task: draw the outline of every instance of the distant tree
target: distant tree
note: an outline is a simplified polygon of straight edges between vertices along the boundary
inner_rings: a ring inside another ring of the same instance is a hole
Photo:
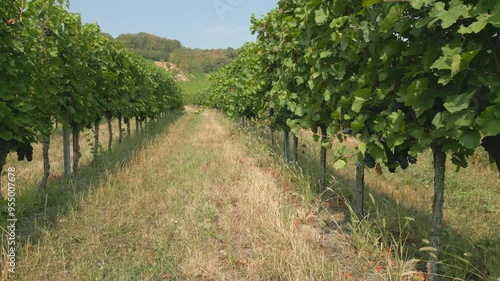
[[[143,57],[147,59],[158,61],[167,61],[171,52],[183,47],[179,41],[159,37],[155,35],[142,32],[137,34],[123,34],[118,36],[116,39],[124,43],[127,48]]]
[[[173,63],[182,69],[194,73],[210,73],[218,70],[236,58],[237,54],[237,50],[232,48],[222,49],[215,49],[209,50],[185,48],[179,41],[164,38],[144,32],[134,34],[121,34],[116,38],[126,47],[133,52],[147,59],[155,61],[168,61]]]

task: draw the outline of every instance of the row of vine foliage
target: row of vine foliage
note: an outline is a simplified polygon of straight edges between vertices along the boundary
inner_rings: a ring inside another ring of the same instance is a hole
[[[65,155],[65,174],[70,175],[69,162],[69,131],[73,133],[74,147],[78,150],[78,138],[79,132],[99,123],[101,119],[107,118],[109,123],[113,117],[126,122],[132,118],[144,119],[156,117],[167,110],[180,108],[182,104],[180,88],[171,75],[158,68],[154,64],[128,52],[123,46],[108,35],[101,32],[98,24],[82,24],[79,14],[68,12],[69,3],[64,0],[37,0],[31,1],[3,1],[0,7],[0,174],[9,152],[18,151],[19,160],[32,160],[32,143],[44,140],[44,153],[48,150],[51,131],[55,122],[64,125]],[[73,170],[75,174],[78,166],[78,157],[75,157]]]
[[[344,133],[351,133],[360,140],[359,157],[369,168],[382,163],[393,172],[399,167],[406,169],[409,163],[414,162],[418,153],[430,148],[434,156],[435,191],[432,209],[432,251],[427,266],[430,281],[440,279],[439,256],[442,242],[445,165],[448,156],[458,168],[467,166],[467,159],[481,144],[500,168],[500,8],[496,0],[469,1],[465,0],[440,1],[430,0],[391,1],[371,0],[338,0],[332,1],[310,0],[280,0],[277,7],[261,19],[252,18],[253,32],[257,34],[256,42],[244,45],[236,60],[212,76],[211,104],[233,116],[244,116],[270,120],[272,126],[293,132],[298,129],[311,129],[317,138],[322,137],[324,146],[332,139]]]

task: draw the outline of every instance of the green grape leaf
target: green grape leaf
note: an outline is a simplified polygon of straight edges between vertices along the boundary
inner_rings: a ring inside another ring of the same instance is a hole
[[[355,99],[353,103],[351,108],[354,112],[358,113],[360,112],[362,108],[364,103],[365,103],[369,100],[371,93],[371,89],[368,88],[364,88],[354,92]]]
[[[400,131],[401,128],[404,124],[403,119],[404,121],[404,114],[399,109],[397,112],[393,112],[387,117],[388,123],[390,126],[390,130],[394,132],[396,131]]]
[[[496,5],[496,6],[491,17],[489,19],[489,23],[491,23],[494,27],[499,28],[500,28],[500,9],[498,5]]]
[[[298,106],[296,107],[294,112],[297,116],[302,117],[304,114],[303,108],[300,106]]]
[[[58,57],[58,50],[54,49],[50,50],[48,52],[51,57]]]
[[[500,112],[500,105],[496,104],[489,107],[484,110],[476,119],[476,124],[480,126],[481,132],[486,136],[492,136],[500,134],[500,117],[495,115]]]
[[[333,166],[335,168],[333,169],[339,170],[343,168],[347,165],[347,162],[345,160],[341,159],[340,159],[336,161]]]
[[[474,123],[474,112],[472,111],[470,111],[465,114],[461,116],[457,119],[454,123],[456,127],[468,127],[473,125]]]
[[[396,54],[399,49],[400,43],[401,42],[396,41],[392,41],[388,43],[384,49],[380,57],[383,61],[386,61],[392,57],[392,55]]]
[[[429,13],[430,16],[436,18],[430,22],[430,25],[439,20],[442,20],[441,27],[444,28],[448,28],[453,24],[460,18],[470,18],[470,7],[463,4],[462,0],[451,0],[449,4],[450,7],[448,11],[445,8],[445,3],[441,2],[435,3],[432,9]]]
[[[385,130],[386,128],[386,121],[384,117],[378,116],[374,121],[373,129],[377,132],[381,132]]]
[[[10,131],[5,130],[3,127],[0,127],[0,139],[5,141],[12,140],[14,137],[12,132]]]
[[[316,142],[318,142],[319,141],[321,137],[317,134],[314,134],[313,136],[313,140]]]
[[[374,159],[379,159],[385,161],[387,160],[387,157],[384,150],[383,146],[378,139],[378,137],[377,136],[373,136],[370,138],[370,142],[367,145],[367,149]]]
[[[430,68],[440,70],[449,70],[452,72],[449,74],[445,74],[441,76],[439,82],[444,85],[448,84],[449,82],[455,75],[469,67],[469,64],[472,60],[479,52],[479,50],[469,51],[471,52],[461,53],[461,47],[451,48],[446,46],[442,48],[443,55],[436,60],[431,66]]]
[[[469,149],[473,149],[479,146],[481,140],[481,136],[479,132],[476,130],[474,130],[466,128],[467,129],[462,129],[458,131],[459,139],[460,143],[465,147]]]
[[[360,115],[359,114],[353,122],[351,122],[351,128],[353,131],[353,133],[355,133],[359,132],[360,129],[363,128],[365,122],[368,118],[370,116],[363,114]]]
[[[328,17],[327,13],[322,9],[318,9],[320,10],[315,11],[315,20],[317,24],[324,24]]]
[[[463,68],[469,67],[469,63],[473,60],[480,51],[479,49],[477,50],[471,51],[464,53],[461,54],[462,58],[462,62],[465,62],[465,66],[464,64]]]
[[[293,60],[289,58],[286,58],[284,61],[284,65],[289,68],[291,68],[294,64]]]
[[[324,100],[328,102],[329,100],[330,102],[331,96],[331,92],[328,90],[325,91],[323,97],[324,95]]]
[[[396,5],[391,7],[386,17],[385,18],[382,22],[380,28],[382,32],[386,32],[390,30],[403,16],[403,12],[405,8],[403,5]]]
[[[425,78],[426,79],[418,79],[413,81],[408,87],[405,92],[401,92],[402,97],[397,100],[403,102],[407,106],[411,106],[415,112],[416,116],[418,117],[425,113],[429,109],[433,107],[435,98],[437,93],[433,90],[428,90],[429,84],[429,80]]]
[[[478,20],[466,27],[463,25],[461,25],[458,31],[458,33],[463,34],[478,33],[484,29],[489,22],[489,21],[492,16],[488,14],[482,14],[477,17],[477,19]]]
[[[375,4],[381,2],[381,0],[363,0],[363,7],[370,7]]]
[[[350,2],[349,0],[338,0],[333,2],[332,12],[333,12],[335,16],[339,16],[343,14],[345,10],[346,6],[347,6],[351,3]]]
[[[475,90],[468,94],[460,94],[453,96],[451,96],[447,97],[446,102],[444,103],[444,107],[451,113],[454,113],[460,111],[469,107],[471,98],[474,94]]]
[[[428,5],[434,2],[436,0],[410,0],[410,4],[411,4],[413,8],[417,9],[421,9],[424,5]]]
[[[343,27],[348,20],[350,18],[347,16],[341,16],[343,17],[338,17],[333,19],[330,24],[330,28],[339,28]],[[335,39],[332,33],[332,40],[335,41],[336,41]]]
[[[366,152],[367,148],[367,147],[366,143],[362,142],[361,141],[357,147],[360,152],[364,154]]]
[[[453,57],[460,54],[461,49],[459,48],[454,48],[452,49],[448,46],[446,46],[442,48],[443,54],[443,56],[439,57],[434,63],[431,67],[432,69],[445,70],[451,70],[452,68]]]
[[[440,112],[436,114],[432,121],[432,123],[435,127],[436,129],[440,129],[444,127],[444,118],[442,113]]]
[[[324,58],[331,57],[333,53],[330,51],[324,51],[320,53],[320,58]]]
[[[406,137],[402,136],[395,135],[391,135],[387,137],[386,140],[387,145],[392,148],[393,147],[398,146],[404,143],[406,139]]]

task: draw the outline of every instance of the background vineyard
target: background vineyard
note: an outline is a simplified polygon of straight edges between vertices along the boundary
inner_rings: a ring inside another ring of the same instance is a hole
[[[67,12],[67,1],[7,1],[0,4],[0,73],[0,176],[0,195],[2,203],[1,223],[2,259],[2,279],[7,278],[10,258],[6,255],[12,251],[7,246],[7,219],[18,218],[15,245],[9,244],[20,250],[25,242],[37,237],[38,223],[46,224],[53,221],[54,217],[67,211],[67,204],[78,198],[77,194],[85,191],[85,186],[107,168],[99,158],[104,155],[104,160],[117,167],[110,153],[115,149],[122,153],[127,146],[129,154],[134,151],[134,147],[129,147],[132,138],[137,139],[158,119],[167,124],[165,117],[170,112],[177,112],[183,105],[180,88],[173,76],[149,61],[130,52],[119,42],[102,32],[97,24],[82,24],[79,14]],[[16,197],[9,200],[9,207],[16,211],[7,212],[7,200],[2,200],[7,191],[2,171],[7,161],[11,164],[14,157],[19,161],[26,160],[35,163],[30,167],[11,165],[26,168],[17,171],[24,178],[16,182]],[[93,175],[88,174],[89,167],[94,167]],[[120,149],[115,144],[127,144]],[[101,133],[106,131],[105,142]],[[83,177],[77,177],[83,170]],[[44,219],[38,220],[43,213]]]
[[[96,137],[93,154],[97,158],[99,138],[99,123],[104,118],[108,120],[110,150],[113,139],[111,122],[114,117],[119,119],[119,132],[126,126],[129,132],[130,120],[135,119],[141,122],[156,118],[168,110],[180,108],[182,104],[179,87],[171,76],[150,62],[130,53],[119,43],[107,35],[102,33],[97,24],[82,24],[79,15],[66,11],[66,1],[15,1],[1,6],[0,18],[4,19],[1,28],[1,42],[3,63],[0,63],[1,71],[7,75],[2,76],[2,125],[0,129],[0,167],[4,166],[7,154],[12,151],[17,151],[20,160],[32,158],[32,142],[39,141],[44,143],[45,171],[41,186],[45,186],[50,172],[50,160],[47,153],[50,146],[50,134],[55,123],[62,123],[64,148],[64,172],[66,176],[77,173],[79,161],[79,134],[85,128],[89,129],[94,127]],[[73,163],[70,159],[70,130],[73,136]]]

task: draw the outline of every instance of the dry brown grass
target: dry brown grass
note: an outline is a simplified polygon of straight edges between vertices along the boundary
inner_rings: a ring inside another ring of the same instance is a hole
[[[455,167],[449,159],[447,166],[444,217],[445,224],[444,245],[444,268],[449,275],[461,280],[473,276],[479,280],[500,276],[498,264],[500,259],[500,222],[498,218],[500,214],[500,181],[496,167],[488,162],[486,154],[480,149],[469,160],[469,167],[456,172]],[[430,238],[430,213],[433,196],[433,181],[432,156],[428,150],[418,156],[418,163],[403,171],[399,168],[394,175],[383,169],[382,175],[371,169],[365,171],[366,192],[374,194],[376,201],[374,205],[365,194],[365,204],[371,215],[366,227],[353,236],[357,246],[361,246],[365,252],[370,249],[369,243],[373,243],[372,251],[366,254],[372,256],[379,256],[381,245],[371,241],[384,241],[399,245],[397,253],[403,249],[397,262],[409,261],[399,268],[411,268],[411,257],[425,259],[429,256],[417,250],[428,245],[422,240]],[[300,161],[305,173],[313,179],[318,175],[319,144],[313,142],[311,132],[302,132],[300,139]],[[341,170],[334,170],[330,163],[329,179],[334,193],[345,194],[348,199],[352,198],[355,174],[352,163],[357,161],[355,156],[349,158],[349,164]],[[349,138],[347,142],[341,143],[335,140],[328,156],[328,161],[333,164],[334,150],[345,149],[345,155],[355,155],[356,140]],[[406,216],[416,219],[409,223],[404,232],[400,231]],[[421,263],[417,266],[421,270],[425,270],[425,265]],[[411,269],[401,269],[402,274]],[[370,235],[374,239],[365,239]],[[275,137],[280,141],[281,135]]]
[[[196,278],[212,280],[269,280],[273,279],[290,280],[318,280],[326,277],[327,272],[317,272],[327,260],[318,250],[319,233],[315,229],[296,228],[293,223],[296,216],[283,201],[283,194],[275,178],[257,165],[256,161],[247,155],[237,141],[232,140],[231,135],[214,118],[215,113],[209,111],[203,127],[195,137],[201,151],[211,149],[218,150],[219,156],[204,165],[203,196],[208,204],[207,208],[213,210],[213,218],[204,227],[212,229],[214,237],[209,245],[203,242],[206,238],[198,232],[191,232],[192,225],[188,225],[183,240],[196,242],[189,247],[189,256],[182,265],[184,272],[189,272]],[[187,209],[190,221],[196,221],[195,216],[201,202],[194,201]],[[307,211],[299,208],[298,213]]]
[[[37,237],[25,241],[18,253],[19,257],[16,280],[269,280],[400,280],[404,270],[411,270],[407,263],[386,265],[392,254],[381,251],[376,257],[370,252],[351,248],[350,239],[338,226],[343,218],[342,214],[328,213],[320,200],[306,200],[292,183],[289,171],[276,165],[266,149],[246,135],[238,133],[233,124],[214,111],[197,111],[188,107],[188,114],[179,119],[167,132],[149,140],[130,160],[119,162],[119,168],[109,170],[94,181],[78,178],[74,184],[78,186],[84,181],[92,186],[69,203],[68,211],[60,213],[53,224],[36,226]]]
[[[25,240],[19,249],[16,280],[405,280],[404,274],[413,270],[416,265],[403,260],[394,260],[390,249],[352,248],[353,237],[345,233],[340,225],[345,227],[343,207],[331,211],[331,203],[303,193],[310,185],[309,179],[303,179],[301,186],[292,184],[295,171],[280,165],[265,146],[248,135],[239,133],[233,124],[215,111],[187,108],[187,113],[165,132],[153,138],[146,139],[146,144],[129,159],[117,161],[116,168],[100,171],[92,170],[100,175],[86,174],[69,183],[76,191],[74,200],[63,203],[68,207],[56,206],[52,209],[63,209],[50,224],[39,223],[22,236],[36,233],[35,237]],[[40,158],[32,163],[18,165],[21,171],[18,176],[28,185],[37,182],[42,168]],[[53,170],[62,171],[59,136],[54,136],[52,153]],[[83,164],[89,164],[92,155],[84,153]],[[106,130],[103,124],[101,140],[107,141]],[[90,148],[82,144],[84,151]]]
[[[19,182],[19,191],[33,186],[39,183],[43,175],[42,143],[33,144],[33,161],[29,162],[25,161],[17,162],[17,156],[15,152],[8,155],[6,166],[12,166],[16,167],[16,171]],[[63,174],[63,157],[61,125],[57,128],[51,136],[51,147],[49,151],[51,170],[50,180],[61,178]],[[89,165],[92,159],[92,144],[94,141],[94,133],[89,130],[85,130],[80,136],[80,144],[82,156],[80,160],[80,166]],[[102,148],[99,152],[100,154],[104,153],[108,146],[108,128],[107,124],[104,120],[100,125],[100,131],[99,135],[100,143]],[[118,120],[113,120],[113,135],[114,143],[118,142],[119,133],[118,130]],[[133,122],[131,127],[132,131],[132,135],[135,135],[135,123]],[[73,152],[71,149],[71,157],[73,157]],[[5,189],[1,191],[5,193]],[[125,124],[123,129],[126,129]]]

